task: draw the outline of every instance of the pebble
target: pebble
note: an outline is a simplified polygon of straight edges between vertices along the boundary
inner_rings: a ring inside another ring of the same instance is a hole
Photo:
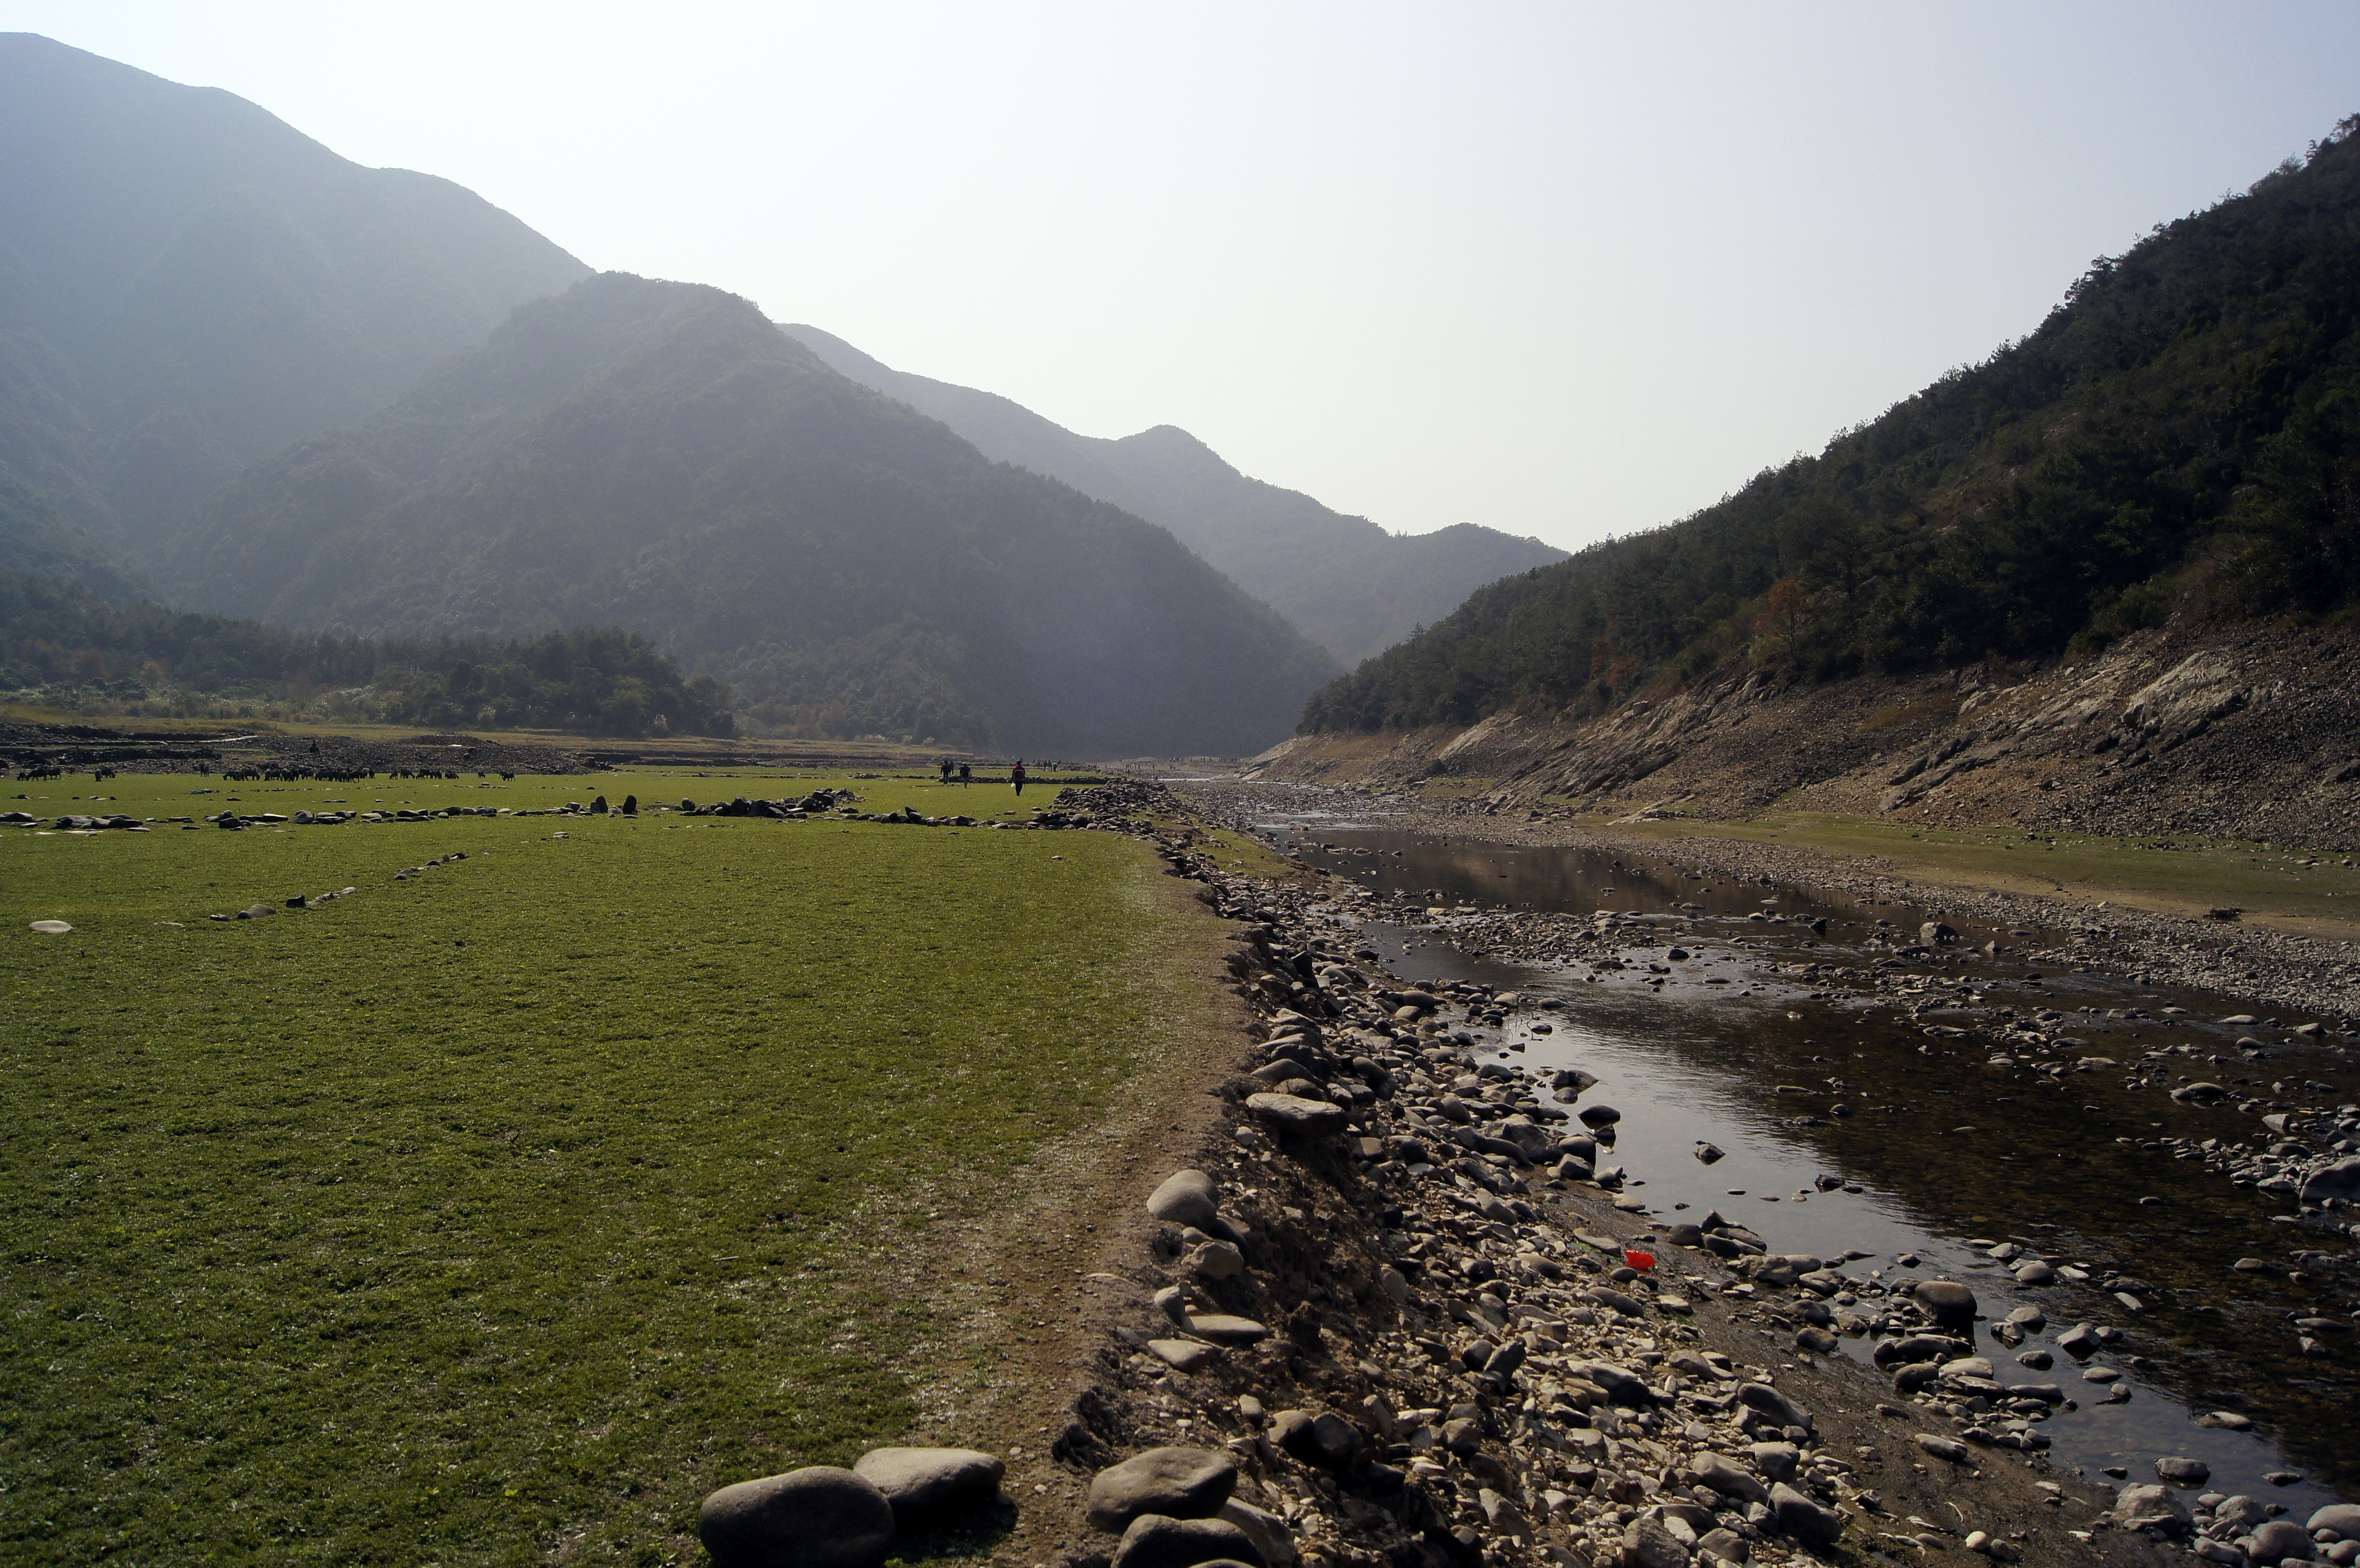
[[[44,934],[68,934],[74,929],[66,921],[55,920],[37,920],[29,923],[29,929],[35,932]]]

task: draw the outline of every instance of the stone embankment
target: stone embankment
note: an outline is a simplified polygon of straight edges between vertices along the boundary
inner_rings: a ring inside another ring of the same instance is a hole
[[[1224,1099],[1220,1134],[1141,1194],[1156,1222],[1145,1254],[1108,1281],[1131,1296],[1081,1382],[1054,1457],[1094,1478],[1066,1561],[1075,1568],[1184,1568],[1236,1562],[1265,1568],[1694,1567],[1965,1550],[2005,1563],[2155,1562],[2175,1524],[2130,1518],[2147,1504],[2046,1471],[2040,1422],[2063,1397],[2053,1385],[2004,1384],[1971,1348],[1978,1305],[1966,1286],[1855,1271],[1852,1258],[1799,1258],[1716,1214],[1670,1225],[1622,1192],[1611,1087],[1478,1054],[1473,1030],[1501,1000],[1482,987],[1414,988],[1320,934],[1304,885],[1234,878],[1219,869],[1161,790],[1126,783],[1114,797],[1063,802],[1149,840],[1208,905],[1237,922],[1229,966],[1260,1037]],[[711,1507],[732,1519],[743,1497],[774,1497],[803,1563],[876,1563],[889,1546],[880,1514],[834,1471],[802,1471],[717,1493]],[[1876,1369],[1831,1354],[1838,1334],[1877,1336]],[[816,1537],[840,1518],[846,1555]]]
[[[1712,819],[1765,808],[1874,814],[1928,825],[2004,823],[2115,835],[2196,833],[2351,852],[2360,839],[2360,639],[2306,627],[2251,626],[2140,632],[2097,654],[2072,654],[2039,666],[1988,660],[1926,675],[1816,682],[1771,668],[1721,670],[1678,691],[1631,698],[1590,719],[1499,713],[1475,724],[1381,735],[1300,736],[1257,759],[1262,776],[1308,782],[1404,785],[1435,779],[1465,779],[1480,807],[1502,810],[1547,803]]]

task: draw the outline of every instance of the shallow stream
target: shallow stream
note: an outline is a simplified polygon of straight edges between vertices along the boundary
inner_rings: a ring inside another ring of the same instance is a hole
[[[1404,978],[1479,981],[1524,995],[1502,1029],[1476,1032],[1480,1046],[1541,1070],[1578,1066],[1601,1080],[1579,1099],[1622,1111],[1614,1159],[1659,1222],[1695,1217],[1712,1208],[1764,1235],[1773,1252],[1863,1253],[1850,1270],[1971,1281],[1985,1314],[1976,1342],[2006,1383],[2057,1382],[2078,1405],[2043,1423],[2056,1463],[2151,1482],[2160,1455],[2204,1460],[2214,1489],[2286,1505],[2298,1519],[2322,1502],[2360,1498],[2360,1335],[2333,1335],[2326,1360],[2301,1354],[2295,1317],[2350,1318],[2352,1280],[2296,1255],[2352,1252],[2350,1236],[2290,1220],[2297,1206],[2153,1146],[2167,1136],[2267,1140],[2255,1116],[2226,1106],[2185,1105],[2112,1068],[2037,1077],[1990,1067],[1984,1040],[1933,1037],[1890,996],[1852,995],[1775,970],[1814,962],[1863,969],[1891,954],[1880,920],[1912,932],[1928,911],[1731,879],[1694,879],[1660,862],[1625,865],[1612,853],[1440,839],[1327,811],[1308,799],[1302,813],[1259,813],[1257,832],[1373,892],[1423,895],[1427,918],[1409,924],[1367,921],[1338,899],[1332,922]],[[2136,985],[2092,969],[2069,973],[2029,960],[2027,949],[2060,947],[2067,933],[1996,930],[1957,921],[1965,942],[1934,968],[1987,1007],[2058,1008],[2092,1053],[2134,1063],[2146,1050],[2195,1044],[2225,1082],[2302,1080],[2349,1103],[2360,1082],[2333,1051],[2290,1043],[2284,1029],[2219,1023],[2245,1010],[2234,998]],[[1657,918],[1625,929],[1624,969],[1592,975],[1590,962],[1508,964],[1453,946],[1452,925],[1502,907],[1589,915],[1606,909]],[[2009,1242],[2088,1279],[2027,1288],[1985,1251]],[[2079,1360],[2054,1342],[2081,1322],[2120,1328],[2122,1340]],[[2029,1304],[2047,1314],[2046,1329],[2012,1346],[1992,1337],[2011,1307]],[[2240,1059],[2234,1040],[2256,1031],[2271,1043],[2263,1061]],[[2196,1424],[2212,1410],[2249,1418],[2250,1431]],[[1870,1339],[1844,1340],[1841,1353],[1866,1360]],[[2046,1349],[2055,1364],[2042,1371],[2017,1360]],[[2271,1273],[2232,1271],[2244,1258],[2264,1259]],[[2114,1369],[2114,1385],[2084,1380],[2088,1367]],[[1690,1152],[1701,1141],[1725,1154],[1708,1165]],[[1830,922],[1823,936],[1791,920],[1797,914]]]

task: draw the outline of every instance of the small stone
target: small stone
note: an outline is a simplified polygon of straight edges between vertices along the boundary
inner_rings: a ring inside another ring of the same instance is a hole
[[[1287,1454],[1306,1463],[1338,1471],[1349,1470],[1364,1443],[1360,1431],[1330,1410],[1315,1416],[1301,1410],[1287,1410],[1273,1416],[1270,1429],[1272,1439]]]
[[[1289,1568],[1299,1557],[1291,1531],[1282,1518],[1232,1497],[1217,1517],[1238,1526],[1251,1538],[1269,1568]]]
[[[1218,1512],[1236,1485],[1236,1463],[1226,1455],[1183,1446],[1164,1446],[1147,1451],[1100,1472],[1092,1481],[1087,1497],[1087,1519],[1092,1528],[1110,1533],[1121,1533],[1141,1515],[1153,1513],[1178,1519],[1204,1519]]]
[[[2180,1457],[2165,1457],[2155,1460],[2155,1470],[2163,1480],[2180,1486],[2194,1486],[2209,1480],[2211,1474],[2209,1465],[2201,1460]]]
[[[2198,1418],[2196,1424],[2202,1427],[2235,1431],[2249,1431],[2253,1425],[2252,1419],[2239,1412],[2216,1410],[2204,1413]]]
[[[1966,1444],[1954,1439],[1935,1434],[1921,1433],[1916,1435],[1916,1442],[1922,1450],[1930,1455],[1953,1464],[1965,1464],[1971,1459],[1971,1453]]]
[[[1720,1494],[1751,1502],[1767,1503],[1769,1497],[1768,1487],[1760,1479],[1718,1454],[1708,1454],[1694,1465],[1699,1484]]]
[[[2186,1533],[2191,1522],[2188,1509],[2169,1486],[2156,1485],[2139,1485],[2124,1487],[2110,1516],[2117,1526],[2128,1530],[2152,1529],[2172,1536]]]
[[[1167,1178],[1147,1200],[1147,1211],[1155,1217],[1180,1225],[1207,1228],[1218,1215],[1218,1189],[1212,1178],[1202,1171],[1183,1170]]]
[[[1818,1550],[1831,1546],[1841,1538],[1845,1524],[1842,1515],[1782,1482],[1771,1488],[1771,1505],[1778,1531],[1805,1545]]]
[[[1746,1383],[1738,1389],[1738,1397],[1743,1404],[1767,1417],[1778,1426],[1811,1430],[1815,1425],[1811,1413],[1806,1409],[1796,1404],[1779,1390],[1765,1383]]]
[[[1955,1328],[1971,1328],[1976,1317],[1977,1302],[1972,1291],[1965,1285],[1945,1280],[1929,1280],[1918,1284],[1914,1298],[1940,1326]]]
[[[1699,1539],[1698,1551],[1701,1554],[1726,1563],[1743,1565],[1750,1560],[1750,1547],[1745,1539],[1728,1528],[1715,1528]]]
[[[30,922],[29,929],[35,932],[44,934],[68,934],[74,929],[67,922],[56,920],[39,920]]]
[[[1310,1137],[1321,1136],[1341,1131],[1348,1123],[1348,1113],[1336,1105],[1287,1094],[1265,1093],[1249,1095],[1246,1105],[1280,1132]]]
[[[2274,1519],[2256,1527],[2245,1542],[2248,1558],[2254,1564],[2273,1565],[2290,1561],[2310,1562],[2312,1558],[2311,1535],[2301,1527],[2288,1519]]]
[[[1235,1277],[1244,1271],[1245,1264],[1242,1253],[1233,1243],[1215,1240],[1204,1243],[1191,1251],[1185,1260],[1187,1267],[1200,1278],[1216,1281]]]
[[[1145,1342],[1145,1349],[1182,1373],[1195,1374],[1213,1364],[1221,1354],[1218,1347],[1196,1341],[1164,1338],[1154,1338]]]
[[[1750,1445],[1748,1450],[1761,1472],[1772,1481],[1791,1481],[1800,1463],[1800,1451],[1795,1443],[1783,1442],[1760,1442]]]
[[[1254,1320],[1229,1314],[1207,1314],[1188,1316],[1185,1326],[1193,1333],[1204,1338],[1223,1344],[1251,1344],[1270,1336],[1270,1329]]]
[[[1626,1568],[1689,1568],[1689,1552],[1672,1534],[1662,1519],[1644,1513],[1628,1523],[1623,1533],[1622,1561]]]
[[[716,1568],[879,1568],[894,1540],[895,1518],[890,1502],[876,1485],[852,1471],[832,1466],[814,1466],[722,1487],[705,1498],[698,1518],[698,1532]]]
[[[2308,1531],[2330,1530],[2344,1541],[2360,1540],[2360,1505],[2338,1503],[2323,1506],[2310,1516],[2305,1528]]]
[[[1210,1517],[1176,1518],[1150,1513],[1138,1516],[1126,1529],[1112,1558],[1113,1568],[1192,1568],[1217,1562],[1235,1562],[1267,1568],[1264,1557],[1249,1534],[1238,1525],[1224,1519]]]
[[[1006,1464],[1000,1457],[981,1451],[929,1447],[889,1447],[870,1451],[858,1460],[852,1469],[876,1486],[891,1504],[898,1535],[909,1538],[989,1509],[998,1498]]]
[[[2360,1202],[2360,1155],[2354,1155],[2335,1161],[2310,1173],[2304,1180],[2297,1194],[2299,1203],[2316,1206],[2324,1204],[2331,1199],[2347,1203]]]

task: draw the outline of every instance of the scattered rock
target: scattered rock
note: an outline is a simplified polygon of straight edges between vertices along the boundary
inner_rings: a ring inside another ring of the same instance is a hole
[[[1337,1105],[1288,1094],[1262,1093],[1248,1096],[1247,1105],[1280,1132],[1315,1138],[1341,1131],[1348,1123],[1348,1114]]]
[[[980,1451],[930,1447],[889,1447],[870,1451],[855,1462],[854,1473],[869,1480],[888,1497],[900,1536],[910,1537],[989,1510],[998,1498],[1006,1464],[1000,1457]]]
[[[896,1519],[891,1504],[878,1486],[855,1472],[833,1466],[814,1466],[722,1487],[705,1498],[698,1517],[698,1532],[716,1568],[880,1568],[893,1541]]]
[[[1270,1429],[1272,1439],[1284,1451],[1302,1462],[1338,1471],[1349,1470],[1363,1447],[1361,1432],[1332,1411],[1313,1415],[1299,1410],[1281,1412],[1273,1418]]]
[[[2312,1171],[2303,1180],[2297,1195],[2300,1203],[2322,1206],[2331,1200],[2349,1203],[2360,1201],[2360,1155],[2351,1155]]]
[[[1230,1520],[1215,1517],[1175,1518],[1149,1512],[1139,1516],[1126,1528],[1112,1558],[1113,1568],[1191,1568],[1218,1562],[1232,1562],[1267,1568],[1264,1557],[1248,1532]]]
[[[1972,1330],[1977,1313],[1977,1302],[1972,1291],[1965,1285],[1945,1280],[1931,1280],[1918,1283],[1914,1297],[1939,1326]]]
[[[1092,1528],[1110,1533],[1121,1533],[1142,1514],[1158,1514],[1175,1519],[1204,1519],[1218,1513],[1236,1485],[1236,1463],[1226,1455],[1183,1446],[1164,1446],[1147,1451],[1100,1472],[1092,1481],[1087,1497],[1087,1519]]]
[[[1771,1504],[1778,1531],[1812,1549],[1822,1549],[1831,1546],[1841,1538],[1844,1526],[1843,1516],[1783,1482],[1771,1487]]]
[[[1165,1180],[1148,1199],[1146,1207],[1153,1216],[1177,1225],[1206,1229],[1218,1216],[1218,1189],[1211,1176],[1194,1169],[1179,1171]]]
[[[1689,1568],[1690,1557],[1688,1548],[1674,1537],[1661,1518],[1643,1513],[1626,1525],[1622,1545],[1623,1568]]]
[[[2118,1527],[2127,1530],[2150,1530],[2174,1537],[2187,1532],[2192,1524],[2189,1510],[2169,1487],[2160,1485],[2147,1484],[2126,1486],[2118,1497],[2111,1517]]]
[[[2165,1457],[2155,1460],[2155,1470],[2163,1480],[2180,1486],[2195,1486],[2210,1479],[2210,1466],[2203,1461],[2181,1457]]]
[[[2312,1539],[2303,1528],[2287,1519],[2276,1519],[2262,1524],[2255,1529],[2245,1543],[2248,1560],[2255,1564],[2273,1565],[2290,1561],[2311,1562]]]
[[[1189,1315],[1185,1324],[1191,1332],[1208,1340],[1222,1344],[1251,1344],[1269,1337],[1270,1330],[1259,1322],[1232,1314]]]
[[[2360,1540],[2360,1505],[2345,1504],[2331,1504],[2315,1510],[2307,1521],[2306,1530],[2314,1532],[2323,1530],[2332,1530],[2344,1541]]]
[[[1155,1338],[1145,1341],[1145,1349],[1177,1370],[1188,1374],[1198,1373],[1218,1360],[1221,1353],[1218,1347],[1198,1341],[1164,1338]]]

